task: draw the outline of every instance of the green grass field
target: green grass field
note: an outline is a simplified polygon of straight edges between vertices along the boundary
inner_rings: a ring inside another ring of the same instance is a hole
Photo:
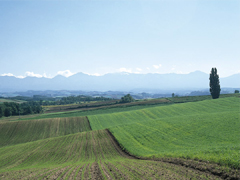
[[[6,147],[0,148],[0,178],[3,179],[152,179],[178,179],[183,177],[188,179],[192,178],[197,179],[215,179],[217,178],[206,173],[199,174],[196,170],[188,169],[188,173],[186,175],[186,168],[166,163],[134,159],[122,152],[120,148],[116,144],[106,130],[97,130],[99,131],[84,132],[75,134],[52,138]]]
[[[5,147],[0,148],[0,169],[14,169],[29,168],[47,166],[80,162],[93,162],[97,160],[105,159],[117,159],[122,156],[114,148],[114,146],[111,146],[111,141],[106,131],[102,130],[103,131],[95,131],[79,133],[58,137],[35,141],[36,142],[30,142],[13,146]],[[95,142],[100,141],[101,143]],[[104,154],[101,152],[105,152]]]
[[[236,168],[240,168],[240,157],[239,152],[240,148],[239,139],[240,130],[239,111],[239,98],[233,97],[229,98],[226,98],[214,100],[208,100],[197,102],[180,104],[176,104],[168,106],[157,107],[133,111],[101,115],[89,116],[92,129],[102,129],[109,128],[121,145],[129,152],[134,155],[144,157],[180,157],[205,160]]]
[[[91,130],[89,124],[89,123],[86,117],[74,117],[72,118],[59,118],[39,120],[18,121],[14,122],[4,122],[0,123],[0,147],[11,145],[28,142],[34,141],[42,139],[60,136]]]
[[[173,117],[177,117],[189,115],[196,115],[200,114],[201,115],[207,113],[214,113],[230,111],[239,111],[239,98],[232,97],[230,98],[225,98],[214,100],[207,100],[203,101],[186,103],[176,104],[165,106],[161,106],[132,111],[112,113],[110,114],[104,114],[92,115],[88,116],[91,126],[93,130],[103,129],[117,126],[121,125],[128,124],[150,120],[154,120],[164,118]]]
[[[9,117],[7,118],[5,117],[0,119],[0,121],[19,121],[28,120],[45,119],[54,118],[73,117],[86,116],[90,115],[107,114],[119,112],[123,112],[141,109],[144,109],[153,107],[164,106],[169,104],[161,104],[159,105],[144,105],[128,106],[109,108],[108,107],[100,109],[86,110],[76,110],[64,112],[49,113],[45,114],[32,115],[33,117],[24,116],[23,118],[19,119],[17,118],[19,117],[13,118]]]
[[[80,112],[58,113],[43,115],[31,120],[4,121],[0,122],[0,179],[191,179],[217,179],[223,177],[239,178],[240,160],[239,128],[240,124],[240,102],[238,96],[213,99],[194,102],[178,103],[168,105],[154,105],[113,108]],[[157,160],[163,160],[167,158],[174,159],[179,158],[190,164],[187,167],[172,163],[165,163]],[[131,154],[148,160],[135,159],[121,150],[125,150]],[[177,101],[188,101],[186,97]],[[208,165],[207,161],[218,164]],[[198,161],[190,162],[191,158]],[[71,117],[76,115],[80,117]]]

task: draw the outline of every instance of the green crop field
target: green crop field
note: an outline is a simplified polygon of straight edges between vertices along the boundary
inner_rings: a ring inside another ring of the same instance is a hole
[[[16,144],[39,140],[39,139],[43,139],[47,138],[61,136],[76,133],[85,131],[89,131],[90,129],[89,123],[86,117],[75,117],[71,118],[59,118],[39,120],[18,121],[14,122],[4,122],[0,123],[0,147]]]
[[[240,159],[239,129],[240,125],[239,116],[239,97],[230,97],[192,102],[161,105],[155,105],[114,108],[80,112],[58,113],[47,115],[42,115],[37,118],[30,120],[4,121],[0,122],[0,179],[213,179],[226,178],[239,179]],[[179,102],[189,101],[188,97],[177,100]],[[81,117],[71,117],[75,115],[85,115]],[[58,116],[58,118],[45,118]]]
[[[122,152],[110,135],[107,130],[100,130],[98,131],[84,132],[70,135],[42,140],[0,148],[0,178],[3,179],[152,179],[178,179],[183,177],[188,179],[192,178],[199,179],[216,179],[215,176],[204,173],[199,174],[198,170],[188,169],[188,173],[186,175],[186,169],[183,167],[167,163],[141,160],[135,159]]]
[[[93,115],[102,114],[106,114],[119,112],[123,112],[141,109],[144,109],[153,107],[164,106],[169,104],[161,104],[159,105],[140,105],[125,107],[126,106],[120,107],[116,107],[112,108],[106,107],[101,109],[83,110],[76,110],[64,112],[59,112],[43,114],[34,115],[33,114],[31,118],[31,115],[22,116],[24,117],[20,119],[17,118],[19,117],[9,117],[1,118],[0,120],[9,121],[17,121],[28,120],[45,119],[54,118],[71,117],[75,117]]]
[[[235,97],[212,100],[208,100],[197,102],[171,105],[126,112],[90,116],[89,118],[92,129],[101,129],[110,128],[110,130],[122,146],[124,148],[129,152],[134,155],[142,157],[150,157],[154,158],[163,157],[180,157],[205,160],[236,168],[240,168],[240,157],[239,153],[240,149],[239,138],[240,133],[239,106],[239,98]]]
[[[129,124],[149,120],[154,120],[164,118],[173,117],[177,117],[189,115],[211,113],[225,112],[227,111],[231,112],[232,111],[239,111],[239,98],[232,97],[230,98],[225,98],[214,100],[207,100],[203,101],[186,103],[176,104],[165,106],[161,106],[133,111],[113,113],[109,114],[96,115],[88,116],[93,130],[103,129],[125,124]]]

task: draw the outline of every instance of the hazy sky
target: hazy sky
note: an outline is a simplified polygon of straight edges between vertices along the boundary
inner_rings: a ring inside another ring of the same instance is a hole
[[[225,77],[233,74],[240,73],[240,0],[234,0],[152,0],[85,0],[67,1],[46,0],[4,1],[0,0],[0,75],[12,74],[16,76],[43,76],[52,77],[58,74],[70,75],[77,72],[82,72],[90,74],[103,74],[124,71],[135,73],[187,73],[199,70],[210,74],[211,67],[217,67],[220,77]]]

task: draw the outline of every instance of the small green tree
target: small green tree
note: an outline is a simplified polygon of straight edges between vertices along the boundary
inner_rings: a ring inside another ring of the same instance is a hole
[[[8,117],[12,115],[12,109],[10,107],[6,107],[4,111],[4,116]]]
[[[219,75],[217,74],[217,70],[216,68],[212,68],[209,79],[210,81],[210,92],[213,99],[215,99],[219,98],[220,93],[221,89],[220,88]]]
[[[133,102],[134,100],[130,94],[126,94],[128,95],[123,96],[120,101],[120,103],[124,103]]]
[[[239,93],[239,90],[235,90],[234,94],[235,93]]]

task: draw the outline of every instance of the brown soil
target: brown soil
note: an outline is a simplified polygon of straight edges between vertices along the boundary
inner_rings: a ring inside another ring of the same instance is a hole
[[[87,164],[87,165],[84,172],[84,179],[88,180],[89,178],[89,176],[90,172],[89,174],[90,164]]]
[[[87,119],[88,125],[88,127],[91,131],[92,129],[90,123],[90,122],[87,116],[84,117]]]
[[[91,167],[91,179],[94,180],[100,180],[104,179],[104,178],[99,167],[98,163],[94,162]]]
[[[77,180],[82,179],[82,174],[84,169],[86,165],[87,164],[85,164],[81,166],[77,173],[76,179],[79,179]],[[74,176],[75,176],[75,175],[74,174]]]
[[[75,176],[76,172],[79,168],[81,166],[76,166],[72,172],[71,173],[69,177],[68,178],[69,180],[73,180]]]
[[[169,162],[167,163],[175,164],[181,166],[198,170],[202,172],[204,172],[209,173],[222,178],[224,179],[239,180],[240,178],[240,170],[227,168],[225,167],[220,166],[220,165],[207,162],[191,160],[176,158],[164,158],[160,159],[155,159],[164,162]]]
[[[113,179],[110,174],[106,169],[106,168],[102,162],[100,162],[101,166],[101,168],[103,171],[105,176],[108,180],[112,180]]]
[[[108,168],[114,169],[112,170],[116,173],[114,174],[117,174],[117,177],[120,177],[117,179],[130,179],[130,178],[127,174],[120,170],[115,166],[111,163],[110,162],[106,163],[108,164]]]
[[[54,173],[49,175],[50,176],[46,176],[42,179],[57,179],[60,175],[61,177],[61,174],[67,169],[71,167],[68,166],[63,168],[62,168]]]

